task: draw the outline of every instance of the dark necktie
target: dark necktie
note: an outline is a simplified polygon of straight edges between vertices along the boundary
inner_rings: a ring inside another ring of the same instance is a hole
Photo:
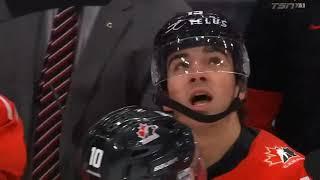
[[[62,114],[66,107],[65,105],[67,100],[71,80],[72,68],[76,54],[75,52],[77,44],[78,26],[78,15],[76,7],[67,7],[69,8],[59,9],[57,15],[54,17],[52,29],[46,56],[44,59],[44,64],[41,73],[37,100],[39,104],[39,110],[37,114],[37,123],[35,131],[34,151],[32,161],[33,165],[33,169],[32,173],[33,179],[61,179],[59,171],[60,171],[59,152],[59,138],[61,134],[62,120]]]

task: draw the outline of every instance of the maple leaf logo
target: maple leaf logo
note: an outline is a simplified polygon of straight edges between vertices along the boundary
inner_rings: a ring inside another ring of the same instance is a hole
[[[156,131],[158,128],[158,126],[156,125],[150,125],[142,123],[140,123],[138,129],[138,131],[136,133],[141,140],[140,142],[143,144],[146,144],[158,138],[159,137],[160,137],[156,132]]]
[[[146,138],[149,132],[149,126],[146,124],[140,123],[138,129],[139,130],[135,133],[137,134],[139,138],[143,139]]]
[[[285,164],[292,158],[297,156],[293,150],[292,150],[288,147],[278,147],[276,146],[272,148],[266,146],[267,152],[265,152],[267,158],[263,161],[269,164],[269,166],[272,166],[278,164]]]

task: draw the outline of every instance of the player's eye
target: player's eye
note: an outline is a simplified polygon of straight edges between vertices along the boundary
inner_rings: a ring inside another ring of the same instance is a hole
[[[209,62],[207,62],[211,65],[219,66],[223,65],[224,61],[224,60],[219,57],[215,56],[217,57],[211,57],[209,58]]]

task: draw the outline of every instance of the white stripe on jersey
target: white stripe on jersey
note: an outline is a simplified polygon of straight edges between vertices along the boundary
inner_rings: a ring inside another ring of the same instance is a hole
[[[3,103],[7,111],[7,116],[9,120],[13,120],[13,111],[9,103],[6,99],[1,96],[0,95],[0,99]]]

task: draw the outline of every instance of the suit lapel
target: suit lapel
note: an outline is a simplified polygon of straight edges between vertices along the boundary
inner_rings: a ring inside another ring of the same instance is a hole
[[[71,87],[66,110],[64,117],[65,121],[64,122],[63,130],[64,135],[71,137],[71,133],[74,125],[82,118],[85,112],[85,108],[95,93],[95,87],[100,74],[112,56],[113,51],[126,28],[126,27],[130,21],[131,13],[131,0],[113,0],[110,4],[104,7],[100,10],[93,28],[90,34],[90,36],[79,60],[79,64],[77,65],[73,74]]]

